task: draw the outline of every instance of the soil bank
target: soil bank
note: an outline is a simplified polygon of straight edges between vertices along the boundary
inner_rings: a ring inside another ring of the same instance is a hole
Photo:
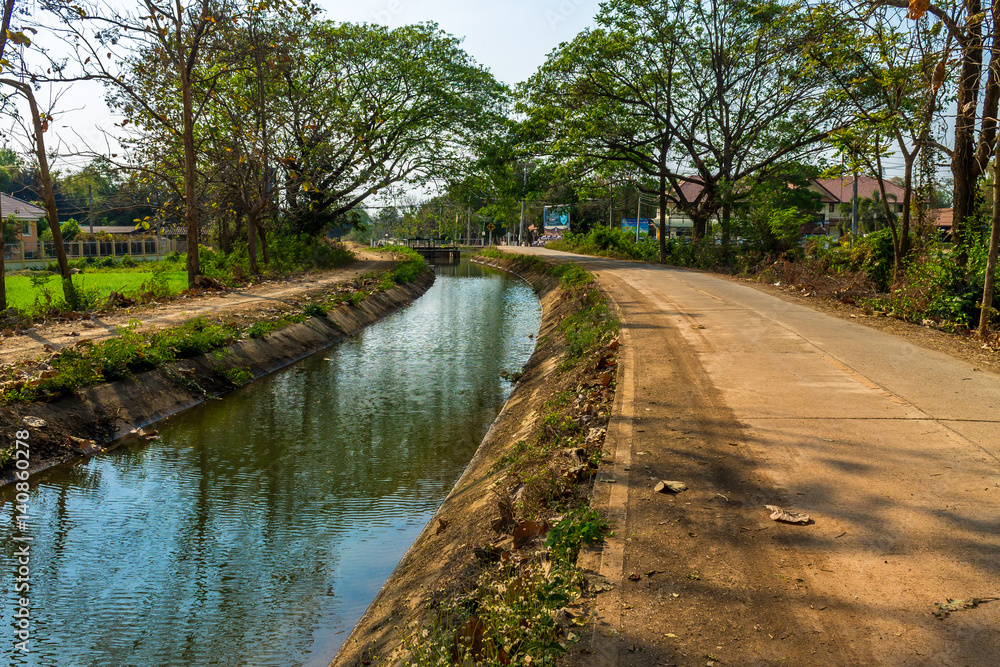
[[[278,330],[263,338],[242,340],[226,348],[143,373],[126,380],[91,387],[66,398],[49,403],[17,404],[0,408],[0,426],[6,434],[25,429],[30,431],[31,457],[29,472],[33,474],[62,463],[101,452],[128,442],[123,436],[232,390],[224,375],[226,371],[237,369],[248,371],[256,379],[293,363],[350,336],[410,303],[429,289],[436,277],[429,267],[415,282],[370,295],[356,306],[346,302],[333,309],[324,317],[314,317]],[[0,485],[13,481],[13,464],[11,460],[0,472]],[[27,415],[46,421],[45,427],[32,428],[23,421]]]

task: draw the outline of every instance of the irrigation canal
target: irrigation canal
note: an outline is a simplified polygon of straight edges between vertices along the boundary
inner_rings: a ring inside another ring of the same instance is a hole
[[[5,631],[0,654],[7,665],[72,666],[326,665],[404,553],[455,483],[512,389],[500,373],[518,371],[532,354],[541,308],[530,287],[518,279],[465,262],[439,267],[437,283],[418,301],[349,340],[216,401],[211,401],[158,425],[162,441],[127,447],[86,462],[57,468],[32,478],[31,654],[14,649],[15,562],[13,541],[14,488],[0,491],[0,577]]]

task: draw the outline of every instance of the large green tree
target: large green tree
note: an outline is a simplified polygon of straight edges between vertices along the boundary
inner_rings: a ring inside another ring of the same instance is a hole
[[[296,229],[312,233],[343,216],[370,197],[395,186],[423,187],[457,173],[471,156],[475,140],[501,122],[507,110],[508,91],[461,49],[458,41],[430,23],[392,29],[375,25],[339,24],[321,20],[311,24],[298,41],[299,52],[280,64],[284,81],[281,94],[288,113],[283,133],[286,139],[281,160],[287,172],[286,193]]]

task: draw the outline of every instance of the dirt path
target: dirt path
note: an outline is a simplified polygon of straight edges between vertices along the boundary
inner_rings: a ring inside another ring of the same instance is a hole
[[[583,665],[1000,665],[1000,602],[988,602],[940,620],[932,614],[946,600],[1000,597],[1000,376],[894,336],[829,316],[730,281],[676,269],[580,257],[591,268],[622,310],[624,353],[618,408],[608,436],[615,462],[597,485],[596,499],[616,522],[616,536],[588,563],[617,585],[597,598],[599,621],[568,662]],[[812,524],[796,526],[771,522],[766,503],[809,512]],[[653,492],[656,480],[683,481],[690,489],[673,497]]]
[[[310,274],[286,280],[269,281],[239,289],[207,292],[199,296],[190,297],[186,296],[161,304],[149,304],[110,314],[77,321],[47,323],[32,328],[21,334],[0,338],[0,362],[9,365],[36,358],[46,353],[45,345],[54,350],[86,340],[100,340],[114,336],[118,328],[137,318],[146,327],[161,328],[176,325],[198,316],[221,315],[251,318],[256,315],[281,311],[295,307],[307,297],[328,292],[333,286],[348,282],[361,275],[390,267],[394,264],[386,256],[354,248],[358,261],[345,268]]]

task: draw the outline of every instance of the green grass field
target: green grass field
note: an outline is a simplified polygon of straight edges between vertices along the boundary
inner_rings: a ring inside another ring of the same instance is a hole
[[[74,284],[78,290],[99,290],[101,299],[106,298],[111,291],[122,291],[127,295],[133,292],[144,283],[150,281],[153,276],[152,272],[133,269],[103,271],[91,270],[73,276]],[[44,295],[45,289],[51,294],[53,306],[63,303],[63,294],[59,276],[51,275],[41,288],[32,287],[32,278],[26,275],[6,276],[6,286],[8,305],[18,309],[33,309],[38,304],[45,307],[48,303]],[[184,270],[166,272],[165,276],[170,291],[173,295],[187,287],[187,275]]]

